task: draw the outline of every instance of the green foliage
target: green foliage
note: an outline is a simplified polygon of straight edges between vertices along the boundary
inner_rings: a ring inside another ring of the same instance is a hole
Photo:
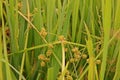
[[[119,39],[120,33],[120,0],[1,0],[0,3],[0,61],[0,80],[119,80],[120,78],[120,37]]]

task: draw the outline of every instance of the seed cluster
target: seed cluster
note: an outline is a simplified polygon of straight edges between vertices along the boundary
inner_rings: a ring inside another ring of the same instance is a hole
[[[66,38],[62,35],[61,34],[58,38],[59,41],[61,41],[61,43],[66,44]]]
[[[95,64],[101,64],[101,60],[99,59],[95,61]],[[87,61],[88,64],[89,62],[89,58],[85,61]]]
[[[64,80],[73,80],[73,79],[69,71],[67,70],[66,70],[65,74],[64,77],[65,75]],[[58,77],[57,80],[61,80],[62,78],[62,74],[60,72]]]
[[[83,54],[81,55],[82,59],[87,59],[87,55],[85,54]]]
[[[57,38],[59,38],[59,41],[65,41],[65,37],[62,35],[61,35]]]
[[[86,62],[89,63],[89,58],[86,57],[88,57],[87,54],[83,53],[84,54],[81,54],[78,48],[79,47],[75,47],[72,49],[73,55],[72,59],[71,57],[69,61],[72,63],[79,61],[81,59],[86,59]],[[95,64],[101,64],[101,60],[99,59],[95,61]]]
[[[46,56],[49,57],[51,56],[52,52],[53,51],[49,50],[46,52]]]
[[[44,28],[42,28],[40,32],[41,37],[45,38],[47,35],[46,29]]]
[[[69,71],[67,70],[65,74],[65,80],[73,80],[72,76],[71,76]]]
[[[22,6],[23,8],[23,4],[20,0],[17,5],[18,5],[18,10],[21,10]]]
[[[101,60],[99,58],[97,61],[96,59],[96,64],[101,64]]]
[[[72,63],[78,61],[79,61],[80,57],[81,58],[80,54],[81,56],[80,50],[79,52],[78,47],[76,47],[72,49],[73,54],[73,58],[70,59],[71,64]]]
[[[50,57],[52,53],[51,49],[50,51],[49,49],[46,53],[46,55],[44,54],[40,54],[38,57],[39,61],[40,59],[41,61],[40,65],[43,67],[47,64],[46,63],[50,61]]]
[[[79,61],[81,59],[87,59],[88,55],[87,57],[87,54],[83,53],[82,55],[81,53],[78,48],[79,47],[75,47],[72,49],[73,55],[72,59],[71,57],[70,60],[71,63]]]

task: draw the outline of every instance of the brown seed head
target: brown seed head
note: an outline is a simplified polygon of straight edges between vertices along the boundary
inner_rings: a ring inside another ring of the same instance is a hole
[[[81,56],[77,54],[74,54],[74,58],[79,59],[81,58]]]
[[[38,59],[45,60],[45,58],[46,58],[44,54],[40,54],[38,57]]]
[[[77,62],[80,60],[78,58],[74,58],[74,61]]]
[[[41,37],[45,38],[47,36],[47,32],[46,32],[45,28],[42,28],[40,32]]]
[[[64,48],[65,52],[69,51],[68,50],[68,48]]]
[[[19,1],[17,5],[18,5],[18,8],[20,11],[23,5],[21,1]]]
[[[60,42],[61,40],[62,42],[65,41],[65,37],[62,35],[58,37]]]
[[[67,69],[65,75],[69,75],[70,73]]]
[[[53,48],[55,47],[51,44],[49,44],[48,46],[49,48]]]
[[[88,64],[89,62],[89,58],[85,61],[87,61]]]
[[[101,60],[96,60],[96,64],[101,64]]]
[[[79,51],[78,48],[78,47],[76,47],[72,49],[72,53],[73,52],[75,53]]]
[[[50,60],[51,59],[46,57],[44,60],[45,62],[49,62]]]
[[[46,64],[43,60],[40,64],[43,68]]]
[[[38,12],[38,8],[34,8],[34,12]]]
[[[72,76],[68,75],[66,76],[66,80],[73,80]]]
[[[52,53],[51,49],[50,51],[49,49],[46,53],[46,56],[49,57]]]
[[[86,54],[82,54],[82,58],[85,59],[87,58],[87,55]]]
[[[75,61],[74,58],[71,58],[70,61],[72,63]]]

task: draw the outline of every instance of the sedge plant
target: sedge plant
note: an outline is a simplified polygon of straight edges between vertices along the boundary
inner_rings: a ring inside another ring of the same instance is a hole
[[[120,78],[120,37],[119,39],[120,33],[120,1],[118,0],[0,0],[0,80],[119,80]]]

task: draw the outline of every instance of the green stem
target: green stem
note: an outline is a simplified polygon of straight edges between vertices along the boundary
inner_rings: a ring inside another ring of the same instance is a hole
[[[64,43],[63,42],[61,43],[62,49],[62,74],[64,72],[65,68],[65,54],[64,47]],[[64,80],[64,76],[63,75],[62,80]]]
[[[22,74],[24,65],[25,59],[25,53],[27,53],[27,51],[26,51],[23,53],[21,66],[20,73],[19,80],[21,80],[22,76],[21,78]],[[30,26],[29,22],[28,24],[26,31],[25,43],[24,50],[28,49],[27,48],[28,38]],[[27,11],[28,16],[28,20],[30,21],[30,15],[29,4],[28,0],[27,1],[27,9],[28,13]]]

